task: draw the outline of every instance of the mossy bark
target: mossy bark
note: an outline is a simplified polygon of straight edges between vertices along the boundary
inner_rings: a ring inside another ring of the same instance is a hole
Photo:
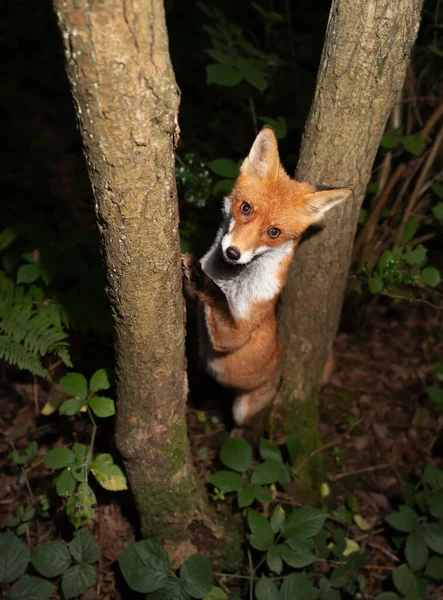
[[[222,540],[223,528],[216,524],[208,506],[204,489],[193,468],[186,434],[185,405],[187,388],[184,358],[184,321],[173,144],[178,132],[177,120],[179,93],[170,61],[163,0],[111,0],[91,2],[87,0],[55,0],[54,4],[64,43],[67,69],[84,144],[86,160],[94,194],[96,214],[108,279],[108,291],[114,323],[118,394],[117,441],[140,512],[143,535],[163,541],[176,563],[199,550],[210,552]],[[197,526],[201,529],[199,536],[192,533]]]
[[[318,396],[323,368],[337,330],[350,264],[352,247],[360,210],[374,160],[385,125],[403,81],[409,57],[419,26],[422,0],[400,0],[394,3],[390,0],[333,0],[313,103],[305,129],[296,177],[300,180],[354,189],[354,197],[328,213],[323,230],[307,239],[296,252],[282,300],[279,317],[280,333],[285,349],[282,371],[283,389],[273,415],[286,433],[298,433],[303,441],[315,439],[318,425]]]

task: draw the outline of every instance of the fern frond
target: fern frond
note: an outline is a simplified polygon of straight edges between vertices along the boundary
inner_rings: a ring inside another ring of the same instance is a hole
[[[43,377],[48,377],[48,372],[41,364],[38,356],[28,350],[20,343],[5,335],[0,335],[0,360],[4,359],[12,365],[24,370],[30,371],[33,375],[37,375]]]

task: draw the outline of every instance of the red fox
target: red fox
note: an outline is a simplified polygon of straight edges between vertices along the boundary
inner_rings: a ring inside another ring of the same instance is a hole
[[[212,246],[200,261],[188,253],[181,257],[186,287],[197,295],[199,306],[199,350],[204,369],[221,384],[236,390],[233,411],[234,420],[239,426],[247,424],[254,415],[270,403],[276,391],[280,369],[281,345],[277,337],[275,308],[278,298],[286,282],[289,265],[303,233],[310,225],[320,220],[324,213],[351,196],[352,189],[319,187],[291,179],[280,163],[277,140],[273,130],[266,126],[258,134],[247,157],[242,164],[239,176],[230,195],[224,199],[222,224]]]

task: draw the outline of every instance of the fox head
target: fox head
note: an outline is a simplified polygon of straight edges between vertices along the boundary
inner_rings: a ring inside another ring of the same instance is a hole
[[[316,187],[307,183],[302,183],[290,178],[280,163],[277,140],[273,130],[266,126],[257,136],[247,157],[242,164],[239,176],[235,183],[231,195],[224,200],[223,213],[227,220],[227,229],[221,240],[221,247],[225,261],[236,265],[247,264],[255,257],[273,251],[291,251],[299,241],[303,232],[311,225],[320,220],[327,211],[351,196],[352,190],[348,188],[329,188],[324,186]]]

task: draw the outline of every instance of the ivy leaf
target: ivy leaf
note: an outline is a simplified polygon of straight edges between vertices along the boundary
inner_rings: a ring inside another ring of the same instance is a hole
[[[243,77],[241,72],[231,66],[225,65],[219,63],[217,64],[211,64],[206,66],[207,79],[207,83],[209,84],[213,83],[224,86],[232,86],[236,85],[241,82]]]
[[[45,577],[50,578],[56,577],[64,573],[71,566],[71,556],[68,549],[60,541],[49,541],[35,548],[31,554],[31,563],[38,572]]]
[[[238,177],[239,171],[239,167],[232,160],[228,159],[217,159],[208,163],[207,162],[207,167],[216,174],[223,177],[234,178]]]
[[[248,442],[241,438],[229,438],[223,445],[220,452],[220,460],[225,466],[233,470],[241,473],[246,471],[251,467],[252,461],[252,448]]]
[[[210,591],[212,586],[212,566],[207,556],[197,554],[190,557],[185,561],[180,570],[180,578],[184,585],[185,592],[198,599],[204,598]]]
[[[279,593],[278,589],[272,579],[268,579],[263,574],[261,578],[258,582],[255,587],[255,595],[257,600],[279,600]]]
[[[100,554],[100,550],[92,535],[88,529],[84,528],[77,531],[69,545],[69,550],[75,560],[84,563],[92,563],[98,560]]]
[[[74,397],[67,400],[60,406],[59,411],[60,415],[72,416],[80,412],[81,409],[84,405],[84,400]]]
[[[89,383],[89,388],[92,393],[102,390],[108,390],[111,386],[111,379],[109,370],[105,369],[98,369],[92,376]]]
[[[417,513],[411,508],[402,504],[399,508],[399,512],[394,512],[387,516],[385,520],[389,525],[395,529],[400,531],[409,533],[413,531],[418,527],[419,523],[419,519]]]
[[[282,464],[274,460],[266,460],[259,465],[254,471],[251,477],[251,484],[264,485],[274,483],[278,481],[281,475],[282,471]]]
[[[220,490],[225,493],[236,491],[241,489],[244,487],[245,483],[244,479],[237,473],[234,473],[230,471],[220,470],[222,471],[217,471],[208,477],[208,481],[213,485]]]
[[[88,404],[96,416],[103,418],[115,415],[115,405],[114,400],[106,397],[101,397],[95,396],[89,399]]]
[[[0,582],[11,582],[15,580],[23,574],[29,562],[30,553],[26,544],[21,541],[21,540],[9,530],[0,535]]]
[[[100,485],[105,489],[112,491],[119,491],[127,489],[127,483],[126,478],[119,466],[114,464],[113,457],[109,454],[98,454],[91,464],[91,470]]]
[[[249,539],[252,547],[258,550],[265,551],[273,544],[274,536],[270,523],[263,515],[252,509],[248,509],[247,514],[247,521],[252,534]]]
[[[418,571],[424,567],[428,559],[429,554],[422,532],[418,531],[410,534],[407,539],[405,549],[405,555],[408,563],[412,571]]]
[[[314,537],[322,528],[327,516],[311,508],[301,508],[299,509],[295,509],[287,519],[284,528],[284,534],[286,538],[306,539]]]
[[[64,392],[73,396],[86,400],[88,392],[87,380],[82,374],[78,373],[69,373],[60,380],[60,386]]]
[[[160,544],[153,540],[145,540],[134,543],[123,551],[118,558],[118,562],[123,575],[130,588],[137,592],[144,593],[154,592],[163,586],[166,582],[168,578],[169,566],[169,559],[167,554]]]
[[[44,455],[43,460],[44,463],[47,468],[58,469],[67,467],[72,464],[75,460],[75,456],[73,452],[69,449],[65,447],[58,447],[49,451]]]
[[[259,449],[260,454],[263,460],[272,460],[283,464],[283,458],[280,450],[278,446],[273,442],[265,439],[261,439]]]
[[[12,586],[7,600],[48,600],[56,588],[54,585],[49,582],[37,577],[27,577],[15,582]]]
[[[73,566],[66,571],[63,576],[61,586],[65,600],[69,600],[85,593],[96,581],[96,571],[94,567],[88,564],[80,563],[80,564]]]

